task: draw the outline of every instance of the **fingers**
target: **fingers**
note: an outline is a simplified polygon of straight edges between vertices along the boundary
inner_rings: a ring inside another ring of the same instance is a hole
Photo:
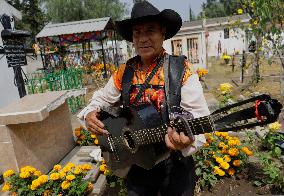
[[[169,126],[168,130],[168,134],[165,137],[165,141],[168,148],[175,150],[181,150],[187,147],[191,144],[192,144],[193,140],[192,140],[188,137],[182,132],[179,134],[176,130],[175,128],[170,128]]]
[[[110,133],[106,130],[102,128],[104,128],[104,125],[102,121],[101,121],[97,118],[98,114],[97,112],[90,112],[86,117],[86,122],[88,130],[89,130],[94,133],[100,135],[104,134],[108,134]]]

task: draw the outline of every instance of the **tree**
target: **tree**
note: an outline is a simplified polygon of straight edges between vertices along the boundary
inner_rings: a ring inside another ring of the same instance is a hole
[[[189,13],[189,21],[193,21],[196,20],[196,17],[193,11],[192,10],[190,6]]]
[[[235,13],[236,13],[237,4],[236,1],[238,0],[207,0],[205,4],[204,2],[202,5],[202,11],[205,12],[205,17],[209,18],[222,17],[229,16]]]
[[[127,12],[126,4],[122,3],[118,0],[45,0],[44,4],[46,9],[49,20],[55,23],[73,21],[96,18],[106,17],[110,17],[114,20],[118,20],[122,18]]]
[[[16,20],[15,23],[15,28],[17,29],[21,29],[29,31],[31,34],[31,38],[28,40],[31,44],[35,42],[35,37],[37,33],[41,30],[44,25],[45,21],[45,15],[41,9],[41,3],[37,0],[7,0],[8,3],[20,11],[21,11],[22,15],[22,20]]]

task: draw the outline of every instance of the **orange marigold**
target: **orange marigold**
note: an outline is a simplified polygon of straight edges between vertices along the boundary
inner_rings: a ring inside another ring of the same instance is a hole
[[[235,172],[234,168],[229,168],[228,173],[231,177],[232,176],[236,173]]]
[[[239,167],[241,164],[241,160],[234,160],[233,163],[234,166]]]

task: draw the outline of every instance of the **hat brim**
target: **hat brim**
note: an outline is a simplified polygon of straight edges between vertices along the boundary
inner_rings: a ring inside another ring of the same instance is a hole
[[[162,23],[166,28],[165,40],[172,38],[180,29],[182,25],[182,20],[179,14],[173,10],[169,9],[166,9],[155,15],[147,15],[149,16],[140,17],[132,19],[127,19],[120,21],[116,21],[115,25],[117,33],[123,38],[128,41],[130,42],[134,41],[132,39],[132,29],[133,25],[146,21],[158,21]]]

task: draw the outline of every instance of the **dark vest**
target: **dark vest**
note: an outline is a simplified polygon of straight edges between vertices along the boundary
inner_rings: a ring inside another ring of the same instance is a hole
[[[166,123],[169,121],[168,117],[169,112],[178,112],[180,107],[181,95],[181,91],[182,81],[185,71],[184,62],[186,58],[185,56],[176,56],[168,55],[169,59],[168,63],[164,62],[164,70],[166,70],[168,70],[168,73],[164,73],[165,79],[165,84],[168,79],[168,88],[167,92],[165,91],[165,97],[163,105],[164,107],[161,108],[161,114],[164,122]],[[126,107],[130,105],[130,89],[132,84],[132,80],[134,75],[134,70],[133,68],[135,63],[139,60],[139,56],[137,56],[127,61],[125,69],[122,80],[122,88],[121,97],[123,106]],[[169,105],[170,109],[166,106]],[[165,69],[165,66],[169,68]],[[165,90],[165,86],[164,89]]]

